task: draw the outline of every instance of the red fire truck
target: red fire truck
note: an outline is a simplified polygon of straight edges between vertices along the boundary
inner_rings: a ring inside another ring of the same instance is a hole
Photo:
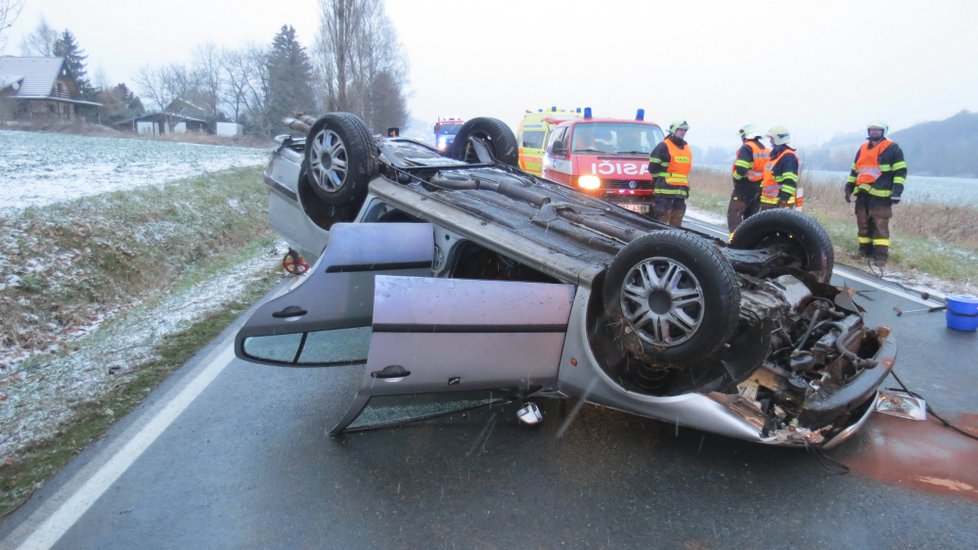
[[[591,108],[585,108],[583,117],[561,123],[550,133],[543,158],[542,176],[547,179],[583,190],[637,212],[645,213],[649,211],[652,194],[651,176],[648,171],[648,161],[652,148],[665,137],[658,124],[644,120],[644,109],[638,109],[635,119],[592,118]]]

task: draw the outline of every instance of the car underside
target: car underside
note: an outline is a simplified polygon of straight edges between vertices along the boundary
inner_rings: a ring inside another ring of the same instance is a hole
[[[401,138],[363,138],[364,131],[350,131],[349,118],[326,116],[311,127],[307,139],[284,139],[265,173],[271,196],[318,227],[329,244],[309,277],[357,269],[357,259],[338,260],[330,248],[346,246],[339,239],[366,239],[350,230],[333,231],[336,224],[361,226],[393,250],[403,246],[392,228],[410,224],[430,224],[413,247],[430,247],[430,265],[420,272],[428,278],[565,287],[574,289],[552,375],[527,380],[494,380],[485,387],[511,391],[512,399],[525,400],[534,396],[579,397],[597,404],[739,438],[780,445],[829,447],[847,439],[867,417],[880,384],[892,368],[896,351],[895,340],[885,327],[866,328],[851,291],[828,284],[833,266],[831,241],[814,220],[796,211],[773,210],[748,218],[728,244],[695,231],[675,229],[649,218],[519,170],[500,126],[474,119],[465,124],[448,157],[423,144]],[[352,168],[337,179],[354,191],[339,201],[311,175],[306,144],[327,141],[321,133],[332,131],[348,153],[366,154],[361,179],[348,178]],[[246,340],[284,331],[272,315],[288,306],[309,308],[286,295],[260,309],[239,336],[238,355],[255,362],[298,365],[301,349],[293,361],[271,360],[248,350]],[[286,239],[307,240],[303,250],[316,249],[307,239],[318,232],[285,230],[269,214]],[[384,306],[377,297],[359,316],[373,323]],[[453,289],[431,294],[428,303],[451,303]],[[381,254],[364,271],[390,274]],[[370,345],[371,355],[382,339],[375,325]],[[368,373],[360,393],[369,393],[375,382]],[[300,322],[288,330],[312,330]]]

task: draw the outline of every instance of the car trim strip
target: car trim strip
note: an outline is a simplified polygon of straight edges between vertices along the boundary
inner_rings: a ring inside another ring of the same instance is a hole
[[[417,262],[407,262],[376,264],[378,263],[366,264],[331,265],[326,268],[325,273],[343,273],[366,272],[372,272],[382,270],[417,269],[422,268],[429,268],[433,265],[431,261],[419,261]]]
[[[512,324],[508,325],[488,324],[459,324],[455,325],[445,324],[423,324],[394,323],[390,324],[373,324],[374,333],[382,332],[387,333],[513,333],[561,333],[566,332],[566,325],[560,324]]]

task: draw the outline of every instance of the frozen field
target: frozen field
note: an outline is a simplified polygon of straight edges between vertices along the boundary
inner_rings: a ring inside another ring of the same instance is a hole
[[[204,145],[123,138],[92,137],[62,134],[0,130],[0,215],[10,215],[31,206],[40,206],[84,196],[149,185],[158,185],[207,172],[221,170],[236,166],[261,165],[267,163],[269,151],[261,149]]]

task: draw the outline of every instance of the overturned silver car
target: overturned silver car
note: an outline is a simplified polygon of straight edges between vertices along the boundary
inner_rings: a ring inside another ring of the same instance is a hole
[[[359,117],[336,112],[309,123],[307,138],[284,138],[267,167],[271,224],[302,254],[317,259],[302,283],[259,307],[237,336],[236,355],[251,362],[296,367],[365,366],[361,386],[347,412],[331,433],[374,428],[508,400],[527,404],[535,397],[569,397],[726,436],[775,445],[833,447],[854,433],[869,415],[879,386],[892,368],[897,348],[888,328],[866,328],[850,293],[829,284],[834,259],[830,239],[814,220],[793,210],[772,210],[748,218],[728,244],[693,231],[679,230],[516,168],[516,144],[510,129],[494,118],[477,118],[465,123],[447,156],[424,144],[402,138],[372,137]]]

